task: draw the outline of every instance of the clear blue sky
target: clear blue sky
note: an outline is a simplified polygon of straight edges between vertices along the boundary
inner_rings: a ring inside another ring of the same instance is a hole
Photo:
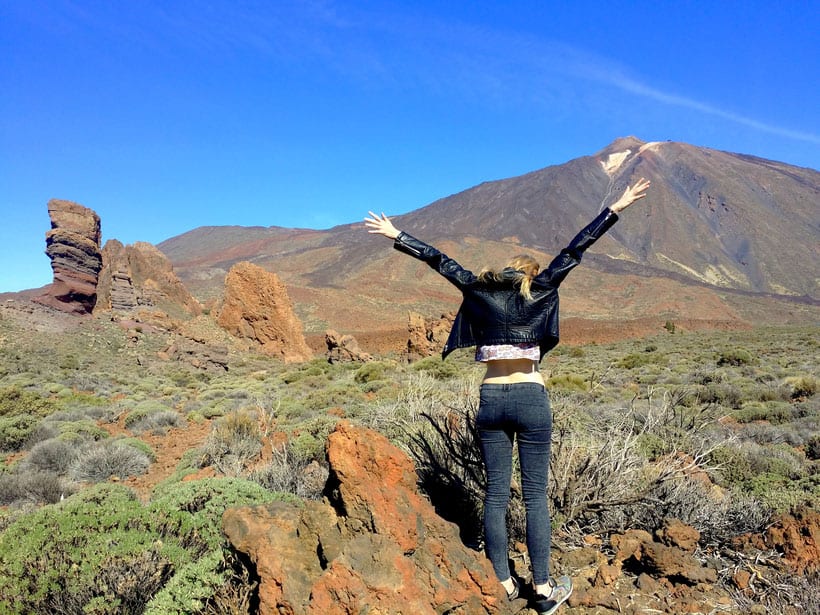
[[[50,226],[45,203],[51,198],[71,199],[93,209],[102,217],[103,239],[158,242],[202,225],[249,225],[324,228],[361,219],[369,208],[401,214],[484,181],[509,177],[593,153],[620,136],[634,135],[644,140],[671,140],[750,154],[816,169],[820,168],[820,10],[815,0],[528,2],[415,1],[411,2],[100,0],[2,0],[0,8],[0,292],[37,287],[52,281],[43,237]]]

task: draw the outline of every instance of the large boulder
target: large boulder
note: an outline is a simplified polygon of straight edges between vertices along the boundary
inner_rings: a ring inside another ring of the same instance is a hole
[[[362,351],[356,339],[352,335],[340,334],[334,330],[330,329],[325,332],[325,341],[327,348],[327,358],[329,363],[367,362],[372,359],[371,355]]]
[[[280,357],[287,362],[300,362],[312,359],[312,353],[304,338],[302,323],[296,315],[286,288],[277,275],[249,262],[241,262],[234,265],[226,275],[224,297],[218,311],[218,324],[233,336],[259,345],[262,352]]]
[[[439,318],[428,319],[416,312],[408,312],[408,337],[406,351],[407,361],[411,362],[440,353],[445,345],[455,317],[455,313],[442,314]]]
[[[341,421],[330,437],[327,450],[330,473],[323,502],[308,501],[301,505],[280,502],[254,507],[230,509],[223,515],[223,528],[233,547],[249,556],[259,577],[259,615],[344,614],[363,613],[405,615],[448,613],[464,615],[511,612],[506,596],[486,557],[462,545],[457,527],[439,517],[428,500],[418,491],[416,474],[412,461],[379,433]]]
[[[158,248],[148,242],[138,242],[125,246],[117,240],[108,240],[102,250],[103,266],[99,276],[96,311],[109,310],[120,312],[132,312],[139,309],[158,309],[180,318],[195,316],[201,314],[201,306],[177,277],[169,260]]]
[[[102,266],[102,257],[100,248],[101,228],[99,216],[92,210],[81,205],[67,200],[52,199],[48,203],[48,211],[51,221],[51,228],[46,234],[46,254],[50,258],[53,272],[53,281],[35,301],[66,312],[80,314],[89,314],[93,311],[96,301],[98,276]]]

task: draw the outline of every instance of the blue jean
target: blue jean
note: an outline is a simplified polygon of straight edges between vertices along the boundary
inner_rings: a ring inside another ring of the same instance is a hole
[[[547,583],[549,576],[549,562],[551,533],[550,518],[546,495],[550,456],[552,417],[548,394],[544,386],[536,383],[517,383],[513,384],[482,384],[480,390],[480,402],[476,423],[487,476],[487,488],[484,503],[484,524],[486,552],[499,579],[504,580],[510,577],[506,515],[510,497],[513,443],[517,438],[521,475],[521,485],[526,514],[526,538],[535,584]]]

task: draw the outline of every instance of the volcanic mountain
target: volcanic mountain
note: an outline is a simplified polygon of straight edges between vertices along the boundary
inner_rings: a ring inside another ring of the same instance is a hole
[[[769,160],[674,142],[646,142],[630,137],[619,139],[597,153],[509,179],[489,181],[393,219],[397,227],[432,244],[471,270],[501,266],[512,255],[526,251],[546,263],[601,209],[614,201],[627,185],[644,176],[653,182],[647,197],[623,213],[618,223],[590,250],[562,287],[562,318],[573,326],[620,330],[633,326],[654,328],[669,321],[696,326],[739,326],[745,324],[817,322],[820,219],[820,172]],[[201,227],[158,244],[190,291],[203,300],[219,296],[227,269],[245,259],[277,273],[286,284],[308,334],[319,334],[329,327],[364,338],[392,333],[399,339],[406,328],[408,310],[433,318],[458,307],[459,293],[420,262],[392,250],[388,239],[367,234],[359,222],[321,231],[272,227]]]

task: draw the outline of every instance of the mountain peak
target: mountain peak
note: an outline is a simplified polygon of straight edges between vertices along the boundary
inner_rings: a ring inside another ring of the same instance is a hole
[[[633,136],[627,136],[618,138],[596,154],[598,156],[607,155],[620,152],[627,150],[631,150],[636,151],[647,143]]]

